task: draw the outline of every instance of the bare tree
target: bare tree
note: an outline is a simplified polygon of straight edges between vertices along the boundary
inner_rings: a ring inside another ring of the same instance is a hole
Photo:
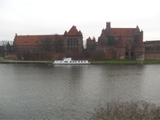
[[[145,102],[146,101],[130,102],[113,102],[115,101],[107,103],[106,107],[103,106],[102,108],[101,106],[95,110],[97,111],[95,112],[90,120],[160,120],[160,108],[153,104]]]

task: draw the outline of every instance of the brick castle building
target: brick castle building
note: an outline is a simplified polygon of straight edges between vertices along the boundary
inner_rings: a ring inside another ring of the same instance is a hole
[[[83,47],[83,36],[81,32],[77,30],[76,26],[72,26],[72,28],[67,32],[66,30],[65,33],[62,35],[24,35],[24,36],[16,34],[14,41],[14,46],[15,52],[19,60],[20,59],[25,59],[29,60],[40,59],[60,59],[66,56],[70,56],[74,58],[78,58],[82,57]]]
[[[137,60],[152,59],[160,59],[160,42],[158,41],[151,41],[143,42],[143,31],[139,29],[139,27],[138,26],[134,28],[113,28],[112,29],[110,21],[106,23],[106,28],[102,30],[101,34],[98,39],[98,41],[97,42],[95,38],[88,38],[86,44],[86,49],[84,49],[83,44],[83,35],[81,31],[77,30],[76,26],[72,26],[70,30],[69,31],[65,31],[63,35],[18,35],[16,34],[13,45],[14,47],[14,51],[18,59],[33,60],[48,60],[61,59],[64,57],[71,57],[74,59],[83,59],[81,58],[90,59],[121,59],[132,58]]]
[[[88,51],[92,49],[92,53],[93,51],[93,47],[96,52],[98,50],[104,53],[103,54],[101,57],[104,59],[121,59],[130,58],[134,58],[137,60],[144,60],[145,54],[145,49],[143,41],[143,31],[140,31],[139,27],[138,26],[135,28],[113,28],[112,29],[110,21],[106,23],[106,28],[102,30],[102,32],[99,38],[97,44],[93,38],[93,40],[90,38],[87,39],[87,47]]]

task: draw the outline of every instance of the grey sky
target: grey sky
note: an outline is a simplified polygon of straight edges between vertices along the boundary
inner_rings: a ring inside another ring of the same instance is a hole
[[[28,35],[51,34],[63,34],[65,30],[69,30],[73,25],[77,26],[77,29],[82,31],[85,41],[89,36],[91,37],[95,36],[97,40],[100,34],[102,29],[106,27],[106,22],[111,22],[111,27],[122,27],[133,28],[137,26],[144,31],[144,41],[149,40],[160,40],[160,0],[0,0],[0,40],[13,40],[16,32],[19,35]]]

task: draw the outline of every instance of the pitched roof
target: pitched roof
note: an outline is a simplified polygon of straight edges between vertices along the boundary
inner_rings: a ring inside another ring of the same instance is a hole
[[[41,43],[42,41],[40,40],[47,38],[49,38],[52,42],[56,40],[56,37],[57,35],[24,35],[22,36],[16,36],[14,40],[14,45],[27,45],[30,46],[39,45],[43,44]],[[58,35],[60,37],[62,37],[62,35]]]
[[[64,34],[65,35],[82,35],[82,32],[77,30],[76,26],[73,25],[71,29],[67,32],[66,30]]]
[[[125,47],[124,41],[122,40],[122,36],[120,36],[119,35],[118,42],[117,46],[120,47]]]
[[[111,31],[111,35],[114,36],[133,36],[135,32],[136,28],[112,28],[110,29]]]

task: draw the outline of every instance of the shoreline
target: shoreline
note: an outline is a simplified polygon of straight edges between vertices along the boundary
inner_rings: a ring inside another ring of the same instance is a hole
[[[96,60],[92,61],[91,59],[90,63],[91,61],[90,65],[94,65],[109,64],[132,64],[136,65],[137,63],[137,65],[150,64],[160,64],[160,60],[154,59],[149,60],[149,59],[142,61],[144,62],[133,60],[125,60],[127,59],[123,60],[118,60],[114,59],[116,60]],[[0,64],[52,64],[53,61],[46,61],[48,60],[44,61],[34,61],[22,60],[24,61],[20,60],[12,60],[4,59],[0,59]]]
[[[28,61],[14,60],[2,60],[1,59],[0,64],[46,64],[50,62],[44,61]]]
[[[132,63],[128,62],[96,62],[98,63],[94,62],[92,62],[88,65],[103,65],[108,64],[119,65],[117,64],[121,65],[119,64],[123,65],[121,64],[130,65],[128,64],[133,65],[137,65],[152,64],[160,64],[159,62],[150,62],[152,63],[146,62],[141,63],[139,62],[140,63],[136,62],[130,62]],[[52,62],[44,61],[4,61],[0,62],[0,64],[52,64]]]

